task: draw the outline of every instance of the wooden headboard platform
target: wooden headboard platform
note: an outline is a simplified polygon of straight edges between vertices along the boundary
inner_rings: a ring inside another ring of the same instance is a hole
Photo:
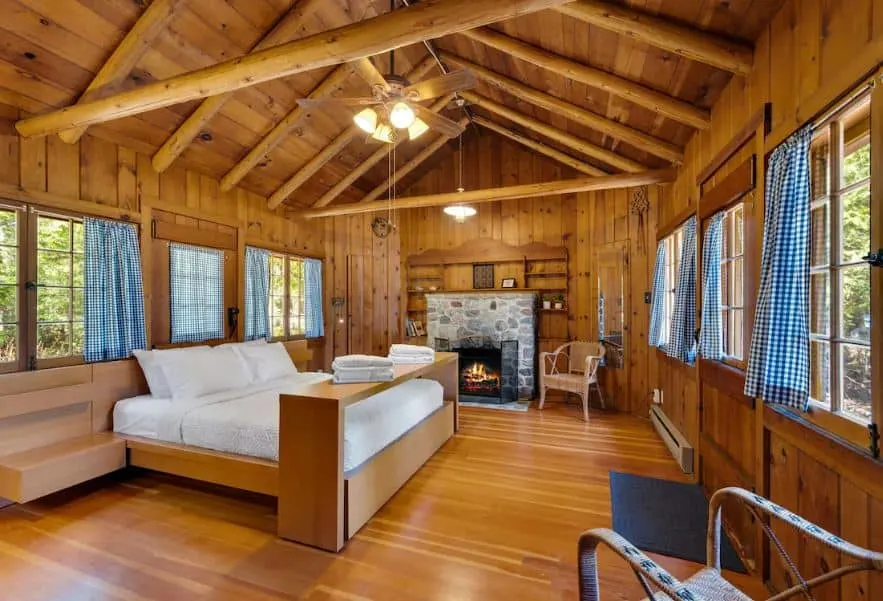
[[[25,502],[105,474],[125,466],[125,443],[112,435],[112,414],[114,404],[121,399],[148,393],[147,385],[137,361],[127,360],[90,364],[0,375],[0,497],[18,502]],[[310,363],[312,352],[304,339],[284,343],[294,363],[302,370]]]

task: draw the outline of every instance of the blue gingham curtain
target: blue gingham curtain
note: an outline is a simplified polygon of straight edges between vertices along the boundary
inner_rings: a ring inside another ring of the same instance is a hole
[[[84,250],[85,254],[84,287],[84,357],[86,362],[122,359],[130,356],[133,350],[146,348],[147,344],[140,251],[137,230],[132,224],[96,219],[86,217],[84,221]]]
[[[668,356],[679,359],[687,363],[693,363],[695,347],[696,305],[696,218],[692,217],[683,225],[683,234],[679,265],[674,297],[674,304],[669,338],[665,346],[665,351]]]
[[[197,342],[224,338],[224,296],[223,291],[224,269],[224,252],[219,250],[171,242],[170,248],[171,342]]]
[[[665,342],[664,335],[662,331],[664,322],[665,272],[666,252],[665,241],[662,240],[658,243],[652,284],[651,297],[651,310],[649,332],[648,338],[650,346],[659,347]]]
[[[305,337],[310,338],[317,338],[324,335],[322,291],[322,264],[321,260],[306,258],[304,262],[305,300]]]
[[[810,234],[810,147],[812,136],[812,127],[807,127],[792,136],[771,154],[767,170],[765,201],[764,232],[760,278],[756,307],[756,314],[748,363],[744,393],[748,396],[800,409],[806,409],[809,396],[809,323],[807,304],[809,296]]]
[[[252,340],[270,337],[269,302],[269,282],[270,278],[269,265],[270,251],[247,246],[245,254],[246,271],[245,292],[245,340]]]
[[[721,264],[724,212],[720,212],[713,215],[707,222],[707,228],[704,233],[702,251],[702,293],[701,326],[698,352],[703,357],[710,359],[719,360],[723,358],[723,353],[721,313]]]

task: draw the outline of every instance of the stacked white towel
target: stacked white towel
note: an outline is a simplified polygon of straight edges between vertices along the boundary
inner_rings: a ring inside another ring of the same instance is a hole
[[[396,364],[423,364],[432,363],[435,358],[435,351],[431,347],[405,344],[392,344],[388,357]]]
[[[385,357],[366,355],[348,355],[335,358],[332,364],[333,383],[350,383],[390,381],[394,379],[394,365],[393,361]]]

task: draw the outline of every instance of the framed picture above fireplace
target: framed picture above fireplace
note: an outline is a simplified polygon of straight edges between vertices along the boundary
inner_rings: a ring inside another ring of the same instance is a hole
[[[483,264],[473,264],[473,289],[492,289],[495,287],[494,272],[494,263],[485,263]]]

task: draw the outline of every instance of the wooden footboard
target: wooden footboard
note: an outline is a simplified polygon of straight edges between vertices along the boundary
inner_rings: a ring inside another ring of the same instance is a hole
[[[278,533],[280,537],[335,552],[342,548],[349,533],[355,532],[438,448],[457,428],[457,371],[458,361],[456,353],[437,353],[435,362],[427,365],[397,366],[395,380],[380,383],[336,385],[326,382],[310,385],[298,395],[280,395],[280,433],[278,511]],[[416,377],[437,380],[443,387],[446,406],[360,468],[366,475],[354,474],[348,490],[343,471],[343,432],[345,407]],[[450,427],[440,425],[440,414],[450,421]],[[376,480],[380,473],[388,481],[380,483]],[[346,512],[347,500],[352,506],[352,511]],[[408,456],[408,444],[415,456]],[[353,527],[347,528],[348,514]]]

